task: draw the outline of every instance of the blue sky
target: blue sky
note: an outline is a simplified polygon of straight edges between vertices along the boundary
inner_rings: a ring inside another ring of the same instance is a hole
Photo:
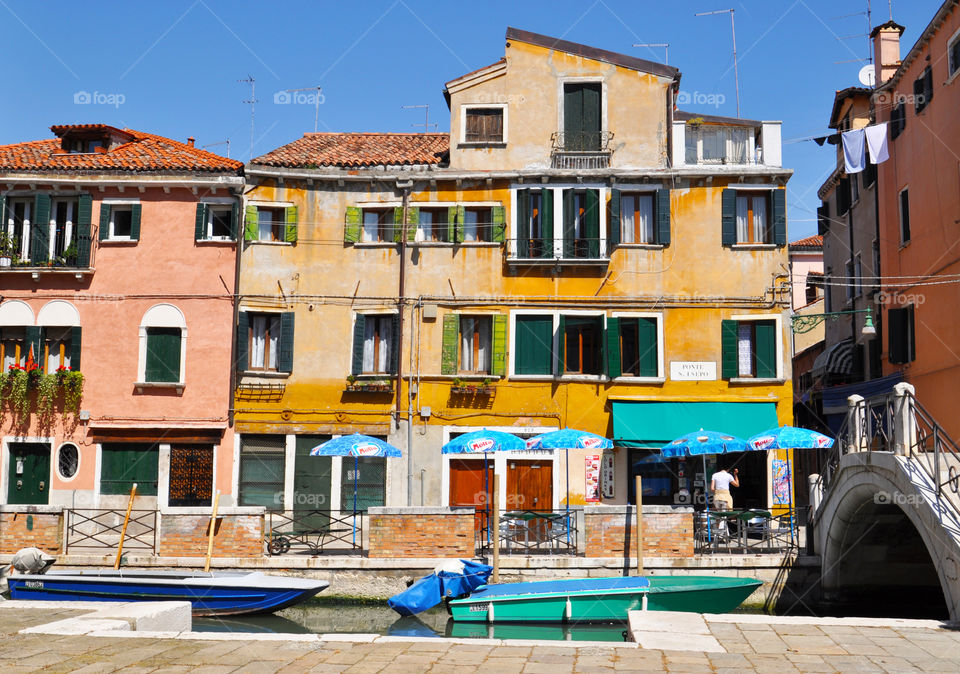
[[[318,125],[320,131],[414,131],[422,128],[423,109],[405,110],[400,106],[429,104],[430,119],[444,132],[450,127],[441,89],[446,81],[501,58],[507,25],[662,62],[664,49],[631,46],[636,43],[669,43],[669,63],[682,71],[681,89],[693,101],[683,108],[732,117],[736,112],[729,15],[694,17],[696,12],[735,8],[742,117],[783,120],[784,165],[796,170],[788,191],[790,239],[815,233],[816,189],[832,168],[835,148],[790,140],[825,133],[834,91],[856,83],[860,62],[835,63],[868,56],[867,38],[836,39],[866,33],[865,0],[680,0],[675,2],[624,0],[441,2],[382,0],[343,2],[258,2],[207,0],[165,0],[161,2],[48,2],[0,0],[6,92],[0,111],[0,144],[50,137],[51,124],[101,122],[183,139],[193,135],[200,146],[231,140],[230,156],[246,160],[250,152],[250,86],[237,81],[252,76],[256,81],[255,157],[314,129],[315,105],[307,90],[290,103],[275,103],[275,95],[288,89],[323,86]],[[894,19],[906,26],[901,49],[905,54],[941,3],[937,0],[894,1]],[[874,0],[874,26],[888,19],[887,3]],[[226,155],[225,143],[208,148]]]

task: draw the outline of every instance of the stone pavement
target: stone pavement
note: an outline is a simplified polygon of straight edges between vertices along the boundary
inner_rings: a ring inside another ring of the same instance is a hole
[[[902,622],[893,627],[739,621],[742,616],[724,616],[725,621],[706,621],[710,633],[727,652],[641,649],[634,644],[598,644],[499,642],[430,639],[408,640],[381,637],[375,641],[320,641],[313,635],[294,635],[291,640],[272,638],[268,640],[252,635],[183,634],[165,638],[130,631],[108,636],[66,636],[18,633],[24,628],[76,616],[83,611],[5,608],[0,604],[0,672],[261,672],[290,671],[374,673],[382,671],[397,674],[409,672],[542,672],[547,673],[637,671],[759,671],[794,672],[871,671],[884,672],[925,671],[960,672],[960,632]]]

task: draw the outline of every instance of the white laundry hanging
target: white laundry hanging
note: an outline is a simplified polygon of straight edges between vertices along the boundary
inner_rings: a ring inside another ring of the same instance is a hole
[[[889,157],[887,135],[887,122],[869,126],[864,129],[866,143],[869,153],[871,163],[878,164],[886,161]]]
[[[847,174],[862,172],[865,168],[866,162],[865,149],[865,136],[863,128],[842,133],[841,136],[844,154],[845,170]]]

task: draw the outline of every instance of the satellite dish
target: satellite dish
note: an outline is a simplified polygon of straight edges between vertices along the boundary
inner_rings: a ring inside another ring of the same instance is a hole
[[[875,70],[873,64],[867,64],[860,69],[858,76],[860,82],[867,87],[873,87],[875,83]]]

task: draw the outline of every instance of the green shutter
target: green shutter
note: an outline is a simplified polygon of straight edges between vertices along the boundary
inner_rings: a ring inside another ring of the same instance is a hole
[[[351,374],[358,375],[363,372],[363,357],[365,330],[365,316],[357,313],[354,326],[353,335],[351,366]]]
[[[723,320],[721,324],[721,340],[722,378],[727,379],[736,378],[739,374],[738,351],[738,322],[734,320]]]
[[[295,316],[295,312],[285,312],[281,314],[281,325],[277,364],[277,368],[279,372],[284,372],[288,373],[292,372],[294,355],[294,336]]]
[[[599,219],[600,212],[599,199],[599,190],[593,189],[586,190],[584,221],[584,234],[587,241],[588,258],[593,259],[599,258],[600,242]]]
[[[518,189],[516,192],[516,225],[515,231],[516,241],[516,254],[518,258],[529,258],[530,222],[530,191],[527,189]]]
[[[5,230],[8,225],[8,220],[6,212],[6,195],[0,194],[0,224]]]
[[[459,207],[455,205],[447,207],[447,241],[453,243],[461,243],[463,235],[463,222],[459,217]]]
[[[412,242],[416,240],[416,235],[419,222],[419,207],[408,207],[407,214],[407,222],[406,237],[408,242]]]
[[[491,375],[504,377],[506,375],[507,337],[507,327],[508,323],[506,315],[496,315],[492,317],[492,348]]]
[[[123,495],[129,493],[133,483],[137,483],[137,495],[157,496],[159,461],[159,450],[157,446],[127,443],[111,443],[102,445],[101,458],[101,494]]]
[[[573,151],[583,150],[582,136],[583,126],[583,88],[574,84],[566,84],[564,88],[564,150]]]
[[[208,208],[207,204],[198,201],[196,209],[195,224],[195,240],[199,241],[207,238],[206,231]]]
[[[621,376],[622,372],[620,341],[620,319],[616,316],[607,318],[605,335],[606,339],[606,374],[611,379]]]
[[[76,263],[77,267],[82,268],[90,267],[91,237],[92,207],[92,198],[90,194],[81,194],[78,199],[78,224],[75,237],[76,241],[77,258]]]
[[[562,375],[565,371],[566,341],[565,337],[566,325],[566,316],[562,314],[559,316],[557,338],[557,354],[556,352],[557,374]]]
[[[786,245],[787,241],[786,212],[785,197],[786,193],[786,189],[775,189],[772,193],[772,201],[773,223],[774,243],[779,246]]]
[[[344,237],[343,239],[345,243],[355,243],[359,242],[361,238],[362,216],[362,209],[355,206],[348,206],[346,209],[344,223]]]
[[[239,201],[234,201],[231,205],[230,235],[232,240],[236,240],[238,235],[239,215]]]
[[[669,245],[671,240],[670,189],[662,188],[657,190],[655,197],[656,225],[656,243],[662,245]]]
[[[130,236],[131,240],[139,240],[140,236],[141,222],[141,212],[142,214],[141,204],[137,203],[131,206],[131,231]]]
[[[394,242],[399,243],[401,242],[403,227],[403,209],[401,205],[394,208],[393,227],[392,238]]]
[[[574,198],[575,194],[574,190],[570,189],[563,191],[563,252],[562,257],[567,258],[571,258],[575,257],[575,215],[574,210],[575,202]]]
[[[27,326],[25,329],[25,348],[26,354],[25,359],[32,353],[34,362],[38,364],[43,364],[43,347],[44,341],[43,328],[38,326]]]
[[[399,365],[401,337],[399,330],[399,314],[394,314],[391,316],[392,328],[391,332],[392,338],[389,346],[390,374],[397,374],[399,371]],[[398,381],[398,390],[400,385]]]
[[[32,265],[45,265],[49,258],[49,249],[50,215],[51,203],[49,194],[40,193],[35,196],[33,214],[30,221],[34,224],[31,228],[30,257]]]
[[[609,211],[610,215],[609,223],[608,244],[608,251],[612,251],[620,243],[621,213],[621,190],[613,187],[611,194]]]
[[[542,236],[541,257],[546,258],[551,258],[554,256],[553,247],[553,212],[553,190],[546,188],[541,188],[541,200],[540,219]]]
[[[448,313],[443,317],[442,331],[441,374],[447,375],[456,374],[458,370],[458,365],[459,315],[455,313]]]
[[[658,338],[657,323],[655,319],[639,317],[637,321],[639,365],[639,377],[655,377],[659,376],[658,347]]]
[[[236,333],[236,372],[241,373],[248,369],[249,357],[248,351],[250,320],[249,312],[239,311]]]
[[[71,329],[70,360],[70,368],[75,371],[79,371],[81,367],[82,328],[78,326],[73,326]]]
[[[736,190],[726,188],[722,190],[722,215],[721,219],[722,225],[722,245],[727,246],[736,244]]]
[[[111,206],[101,202],[100,210],[99,231],[99,240],[102,241],[109,239],[109,225],[111,217]]]
[[[181,330],[178,328],[147,328],[147,336],[145,372],[145,381],[163,383],[180,382]]]
[[[247,205],[245,209],[244,226],[244,240],[247,242],[257,241],[259,233],[258,210],[255,205]]]
[[[553,353],[552,348],[553,341],[552,316],[517,316],[515,323],[515,337],[514,342],[515,362],[514,366],[516,375],[534,374],[539,375],[548,375],[552,374]]]
[[[773,379],[777,377],[776,323],[772,321],[758,321],[755,325],[756,344],[755,342],[756,378]]]
[[[499,243],[503,243],[506,239],[506,222],[505,207],[501,205],[496,205],[491,208],[492,229],[491,236],[491,241]],[[481,223],[478,234],[481,241],[485,239],[482,229],[485,223]]]
[[[284,241],[288,243],[296,243],[298,239],[298,209],[296,205],[285,207],[285,218]]]
[[[906,307],[906,317],[907,329],[906,333],[907,337],[907,346],[906,353],[908,361],[913,362],[916,358],[915,322],[915,305],[911,304]]]

